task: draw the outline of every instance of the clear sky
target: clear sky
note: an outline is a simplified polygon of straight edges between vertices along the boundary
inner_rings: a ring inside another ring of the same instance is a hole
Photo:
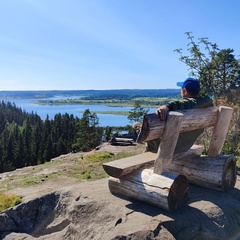
[[[179,61],[179,55],[173,51],[178,48],[187,49],[188,40],[184,32],[192,32],[195,38],[208,37],[208,40],[218,45],[220,49],[232,48],[237,58],[240,53],[240,0],[100,0],[0,0],[0,90],[70,90],[93,89],[148,89],[177,88],[175,82],[185,80],[188,76],[188,67]]]

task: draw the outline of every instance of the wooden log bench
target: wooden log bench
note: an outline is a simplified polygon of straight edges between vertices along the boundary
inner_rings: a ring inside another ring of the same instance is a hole
[[[145,115],[140,133],[137,139],[139,143],[161,138],[157,153],[148,152],[135,156],[114,161],[103,164],[103,167],[110,176],[109,181],[109,188],[112,194],[138,199],[157,206],[169,211],[175,210],[187,204],[188,188],[188,182],[212,189],[224,191],[234,187],[236,182],[236,162],[234,156],[230,155],[221,155],[221,151],[227,134],[232,115],[233,109],[228,107],[221,106],[201,109],[195,109],[173,112],[169,112],[168,116],[166,121],[161,121],[156,114],[149,114]],[[181,153],[175,153],[175,149],[178,141],[179,134],[198,129],[204,129],[209,127],[213,127],[213,132],[206,157],[202,155],[203,147],[201,146],[193,145],[190,149]]]

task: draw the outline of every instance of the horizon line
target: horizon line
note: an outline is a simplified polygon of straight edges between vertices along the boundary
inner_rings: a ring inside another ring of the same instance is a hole
[[[22,92],[26,91],[30,92],[39,91],[43,92],[46,91],[108,91],[121,90],[125,91],[123,90],[179,90],[179,88],[133,88],[135,89],[128,88],[130,89],[126,88],[117,88],[119,89],[115,88],[117,89],[82,89],[72,90],[70,89],[66,90],[60,89],[44,90],[0,90],[0,92]]]

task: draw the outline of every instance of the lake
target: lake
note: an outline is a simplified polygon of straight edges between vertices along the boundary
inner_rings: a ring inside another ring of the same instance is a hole
[[[103,127],[110,126],[114,126],[114,127],[130,125],[132,124],[127,118],[127,116],[112,114],[102,114],[97,112],[116,111],[128,112],[134,107],[117,107],[109,106],[98,104],[89,105],[77,104],[64,104],[60,105],[42,104],[36,104],[36,99],[10,99],[6,100],[1,98],[0,100],[10,101],[15,103],[17,107],[20,107],[27,112],[31,113],[35,113],[40,116],[42,120],[45,120],[48,114],[49,119],[53,119],[55,115],[59,113],[63,114],[67,113],[72,114],[76,117],[81,118],[84,111],[88,109],[92,112],[96,112],[99,119],[99,126]],[[48,100],[64,99],[64,97],[59,97],[57,96],[53,98],[48,98]],[[150,109],[151,113],[155,111],[155,109]],[[73,99],[75,97],[70,97]],[[40,100],[45,100],[44,98]]]

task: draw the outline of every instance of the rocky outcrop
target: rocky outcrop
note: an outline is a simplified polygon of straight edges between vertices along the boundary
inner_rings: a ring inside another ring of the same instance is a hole
[[[153,206],[133,200],[120,198],[113,195],[109,192],[107,179],[100,180],[92,182],[79,183],[39,197],[30,201],[21,204],[0,214],[0,238],[9,240],[12,239],[22,239],[26,240],[35,239],[54,239],[59,240],[64,239],[92,239],[96,240],[103,239],[133,240],[150,239],[182,239],[186,240],[191,239],[197,240],[204,239],[219,240],[223,239],[234,240],[240,237],[240,180],[238,177],[236,187],[226,192],[221,192],[190,185],[188,205],[174,212],[170,213]]]

